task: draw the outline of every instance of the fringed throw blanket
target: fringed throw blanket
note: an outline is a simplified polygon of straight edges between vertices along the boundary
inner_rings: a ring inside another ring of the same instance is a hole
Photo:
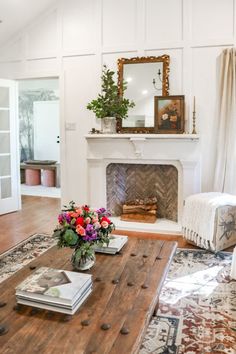
[[[213,193],[204,193],[196,194],[186,198],[184,208],[182,225],[183,235],[185,238],[193,242],[199,246],[213,250],[215,250],[214,237],[216,230],[216,214],[217,208],[224,206],[236,206],[236,197],[228,194],[211,192]]]

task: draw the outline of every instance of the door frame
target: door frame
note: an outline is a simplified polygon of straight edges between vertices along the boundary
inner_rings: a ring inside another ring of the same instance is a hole
[[[2,210],[1,215],[2,215],[17,211],[21,209],[20,181],[20,171],[18,167],[20,161],[19,152],[19,130],[18,107],[18,85],[17,81],[13,79],[1,78],[0,81],[0,85],[5,83],[6,87],[9,87],[9,94],[10,92],[9,98],[10,102],[9,103],[9,111],[10,115],[9,120],[10,126],[9,124],[10,142],[10,149],[11,163],[10,161],[12,184],[11,182],[12,190],[12,197],[16,197],[15,201],[8,199],[4,200],[5,206]],[[11,206],[14,201],[14,207]],[[14,109],[10,108],[14,106]],[[12,84],[12,86],[9,85]]]
[[[37,72],[39,73],[34,73],[26,75],[19,75],[13,79],[17,81],[17,82],[21,81],[45,79],[58,79],[59,83],[59,118],[60,140],[60,178],[61,198],[60,196],[61,202],[63,199],[64,184],[65,178],[66,168],[63,167],[66,166],[65,135],[65,128],[64,130],[65,125],[64,102],[64,75],[61,73],[55,72],[47,73]],[[18,143],[18,154],[20,151],[20,147]],[[19,122],[19,114],[18,116],[18,124]]]

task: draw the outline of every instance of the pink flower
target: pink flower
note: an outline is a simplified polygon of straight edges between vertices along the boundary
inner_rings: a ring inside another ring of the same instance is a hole
[[[98,217],[93,217],[92,219],[92,223],[97,223],[98,221]]]
[[[82,215],[83,211],[81,207],[80,207],[75,210],[77,214],[78,212],[78,215]]]
[[[75,212],[71,211],[70,213],[69,211],[69,215],[72,217],[70,218],[77,218],[79,215]]]
[[[85,223],[88,224],[91,222],[91,218],[89,217],[88,216],[85,220]]]
[[[106,229],[107,227],[108,229],[108,225],[109,225],[107,221],[106,222],[105,220],[101,222],[101,226]]]
[[[102,226],[101,225],[99,222],[95,222],[94,224],[94,228],[97,229],[98,229]]]
[[[84,228],[80,225],[79,224],[76,228],[76,231],[79,235],[84,236],[86,233]]]

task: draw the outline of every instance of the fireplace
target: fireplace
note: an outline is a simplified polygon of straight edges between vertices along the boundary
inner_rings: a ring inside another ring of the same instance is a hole
[[[120,216],[122,213],[122,208],[123,204],[132,202],[136,200],[157,199],[157,218],[163,218],[177,222],[178,218],[178,172],[176,167],[171,165],[124,163],[110,163],[106,169],[106,189],[107,207],[114,216]]]
[[[114,134],[110,135],[100,134],[95,135],[87,134],[88,193],[88,202],[92,207],[107,206],[112,212],[117,229],[131,230],[167,233],[180,233],[184,199],[189,195],[200,192],[201,172],[199,136],[188,134],[159,134]],[[157,201],[158,218],[155,224],[146,224],[124,221],[120,221],[121,203],[135,195],[139,198],[157,196]]]

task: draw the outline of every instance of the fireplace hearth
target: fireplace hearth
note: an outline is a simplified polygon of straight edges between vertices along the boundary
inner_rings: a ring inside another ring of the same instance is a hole
[[[113,216],[120,216],[123,212],[123,205],[131,202],[135,200],[156,199],[158,205],[157,214],[157,218],[163,218],[174,221],[178,220],[178,172],[175,166],[169,165],[138,164],[120,163],[112,163],[107,166],[106,173],[106,184],[107,206]]]

